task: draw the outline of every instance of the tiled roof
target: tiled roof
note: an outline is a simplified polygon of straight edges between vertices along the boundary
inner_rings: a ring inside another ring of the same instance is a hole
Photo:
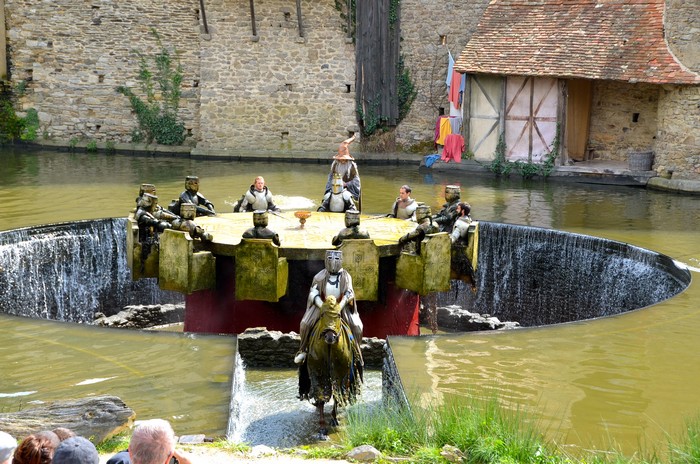
[[[684,67],[670,52],[664,39],[664,0],[491,0],[474,34],[454,65],[459,72],[573,78],[601,79],[634,82],[686,84],[700,84],[700,76]]]

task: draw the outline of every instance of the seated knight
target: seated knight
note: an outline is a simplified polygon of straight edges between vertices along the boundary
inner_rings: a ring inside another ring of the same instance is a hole
[[[467,254],[468,236],[473,222],[470,216],[471,207],[468,203],[462,202],[457,203],[457,212],[458,216],[450,236],[452,244],[451,255],[451,264],[452,278],[461,280],[471,285],[472,292],[476,292],[475,275],[471,260]]]
[[[416,209],[416,220],[418,224],[414,230],[401,237],[398,242],[404,247],[403,251],[409,253],[416,254],[420,254],[420,244],[427,234],[434,234],[439,232],[439,228],[432,222],[431,211],[430,207],[424,204],[420,204]]]
[[[182,217],[181,221],[177,226],[173,222],[173,228],[183,231],[188,232],[191,238],[195,239],[199,239],[206,242],[209,242],[213,240],[213,236],[195,223],[194,220],[196,216],[196,206],[190,203],[184,203],[180,205],[180,210]]]
[[[322,204],[317,210],[321,212],[343,212],[356,209],[354,200],[352,194],[343,185],[342,179],[338,176],[335,176],[332,185],[332,190],[324,195]]]
[[[452,232],[450,236],[452,244],[454,244],[459,241],[466,245],[468,236],[469,227],[473,222],[470,216],[471,206],[465,202],[459,202],[456,208],[457,218],[454,224]]]
[[[357,309],[351,275],[342,268],[342,251],[334,250],[327,250],[325,260],[325,268],[314,276],[308,296],[306,311],[300,323],[300,335],[301,341],[299,350],[294,360],[297,364],[303,363],[307,355],[310,333],[320,317],[320,309],[332,296],[339,306],[342,318],[349,326],[352,333],[354,354],[362,361],[360,345],[362,339],[363,325]]]
[[[139,205],[133,217],[137,222],[139,233],[139,241],[141,244],[141,254],[142,268],[151,252],[159,248],[159,235],[166,229],[172,228],[171,224],[165,220],[155,217],[158,210],[158,197],[148,193],[144,193],[139,203]]]
[[[360,228],[360,213],[355,210],[349,210],[345,212],[345,228],[340,231],[332,240],[332,244],[335,246],[341,245],[344,240],[351,239],[367,239],[371,237],[366,230]]]
[[[263,176],[259,176],[254,179],[254,182],[234,207],[234,212],[249,212],[259,210],[279,211],[279,209],[274,203],[272,193],[266,185]]]
[[[179,197],[169,208],[174,214],[180,214],[179,208],[182,203],[191,203],[196,206],[196,216],[212,216],[216,215],[213,203],[206,199],[199,191],[199,178],[196,176],[187,176],[185,179],[185,191],[182,192]]]
[[[280,246],[280,240],[278,234],[267,227],[268,223],[268,213],[264,210],[259,210],[253,212],[253,219],[254,227],[246,230],[242,235],[243,238],[270,239],[274,245]]]
[[[451,233],[454,223],[457,218],[456,208],[460,200],[460,187],[455,185],[446,185],[444,194],[446,202],[441,210],[437,214],[433,216],[433,219],[439,228],[441,232]]]

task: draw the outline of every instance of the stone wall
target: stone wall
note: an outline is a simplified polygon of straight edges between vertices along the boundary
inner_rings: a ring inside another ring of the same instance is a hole
[[[5,0],[6,25],[10,59],[10,75],[13,85],[25,81],[28,87],[20,101],[23,109],[34,108],[39,112],[41,127],[39,137],[68,141],[82,138],[99,141],[129,142],[136,122],[127,98],[114,92],[119,84],[135,88],[139,59],[136,51],[150,56],[161,50],[151,31],[155,27],[164,44],[177,51],[184,69],[182,117],[194,138],[198,138],[199,94],[197,86],[199,79],[199,33],[197,3],[174,0],[141,0],[125,2],[114,0],[58,0],[50,2],[39,0]]]
[[[658,115],[659,125],[657,138],[655,166],[657,171],[663,175],[672,174],[674,179],[700,180],[700,126],[700,86],[664,86],[660,92]],[[670,49],[682,63],[694,72],[700,72],[700,11],[697,1],[679,0],[667,0],[665,21],[667,41]]]
[[[658,136],[656,146],[655,168],[661,175],[672,175],[673,179],[700,180],[700,86],[664,86],[661,90],[659,102],[659,121]]]
[[[471,2],[452,0],[429,2],[422,0],[401,0],[401,30],[402,34],[401,51],[418,93],[409,113],[397,129],[397,142],[406,147],[428,142],[432,146],[435,124],[441,109],[449,115],[449,105],[445,81],[447,76],[448,52],[456,59],[470,38],[483,12],[488,4],[488,0],[479,0]]]
[[[657,114],[659,86],[647,84],[632,84],[610,81],[595,81],[593,87],[593,95],[591,113],[591,121],[588,145],[588,149],[592,151],[592,158],[597,159],[626,161],[628,151],[648,151],[653,149],[655,143],[657,128]]]
[[[344,22],[333,0],[302,0],[304,37],[300,37],[295,2],[279,0],[255,0],[255,9],[257,38],[253,39],[248,0],[208,0],[206,13],[211,32],[211,41],[202,41],[202,119],[202,139],[197,148],[209,151],[273,151],[336,150],[339,143],[358,129],[355,114],[355,80],[354,46],[343,29]]]

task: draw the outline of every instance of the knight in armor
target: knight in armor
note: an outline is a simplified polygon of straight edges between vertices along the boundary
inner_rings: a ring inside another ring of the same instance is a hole
[[[212,216],[216,215],[213,203],[206,199],[199,191],[199,178],[196,176],[187,176],[185,179],[185,191],[182,192],[179,197],[168,209],[175,214],[180,215],[180,206],[184,203],[191,203],[195,205],[196,209],[196,216]]]
[[[418,224],[414,230],[401,237],[398,242],[404,247],[403,251],[414,254],[420,254],[420,244],[427,234],[434,234],[439,232],[439,228],[432,222],[431,211],[430,207],[424,204],[420,204],[416,209],[416,219]]]
[[[334,250],[327,250],[325,257],[325,268],[314,276],[307,299],[307,308],[300,324],[300,335],[301,341],[299,350],[293,362],[300,364],[305,361],[308,348],[310,332],[320,317],[320,309],[330,296],[334,297],[341,309],[341,317],[351,328],[353,343],[353,350],[360,360],[362,359],[360,345],[362,339],[363,325],[357,309],[351,275],[342,268],[342,251]]]
[[[253,219],[254,227],[246,230],[242,235],[243,238],[270,239],[274,245],[280,246],[280,240],[278,234],[267,227],[268,223],[268,213],[264,210],[259,210],[253,212]]]
[[[412,191],[411,187],[407,185],[400,186],[399,194],[392,208],[392,213],[388,215],[391,217],[407,220],[411,220],[416,221],[415,213],[418,203],[410,195]]]
[[[210,242],[213,240],[213,236],[195,223],[194,220],[196,216],[196,207],[191,203],[184,203],[180,205],[180,211],[182,216],[181,221],[176,228],[174,223],[173,225],[175,229],[188,232],[191,238],[195,239],[199,239],[205,242]]]
[[[457,212],[458,216],[450,236],[452,244],[451,253],[451,264],[452,278],[464,281],[470,285],[473,292],[476,292],[475,273],[471,261],[467,255],[468,235],[472,227],[473,220],[470,216],[471,208],[469,204],[464,202],[459,202],[457,206]]]
[[[437,214],[432,217],[441,232],[451,233],[453,228],[454,223],[457,218],[457,204],[459,203],[461,194],[459,186],[453,185],[447,185],[445,188],[445,200],[446,202],[443,207]]]
[[[279,211],[280,209],[274,204],[272,194],[269,189],[265,184],[265,179],[261,176],[254,178],[254,182],[234,207],[234,212],[249,212],[259,210]]]
[[[333,180],[332,191],[328,192],[324,195],[323,201],[321,205],[317,210],[321,212],[343,212],[356,209],[353,196],[348,189],[343,186],[343,182],[340,176],[336,175]]]
[[[332,240],[332,244],[335,246],[342,244],[343,240],[352,239],[367,239],[371,237],[366,230],[360,228],[360,213],[355,210],[349,210],[345,212],[345,228],[340,231]]]
[[[349,191],[356,201],[359,201],[361,192],[361,183],[357,166],[349,152],[349,145],[356,139],[356,133],[353,136],[342,142],[332,164],[325,189],[325,194],[332,191],[335,175],[339,175],[342,179],[343,187]]]
[[[473,223],[471,216],[470,217],[471,208],[469,204],[465,202],[459,202],[456,209],[457,213],[457,218],[455,222],[450,236],[452,244],[454,244],[458,241],[461,241],[466,244],[469,227]]]
[[[157,195],[156,192],[156,188],[154,184],[143,183],[140,187],[138,196],[135,201],[136,205],[137,209],[144,193],[148,193],[152,195]]]
[[[165,230],[173,227],[168,221],[156,217],[158,210],[158,197],[145,192],[142,196],[135,214],[133,218],[137,221],[139,233],[139,241],[142,247],[141,258],[143,264],[151,252],[159,247],[159,234]]]

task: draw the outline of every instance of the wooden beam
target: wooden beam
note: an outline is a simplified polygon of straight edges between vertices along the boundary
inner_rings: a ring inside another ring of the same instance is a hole
[[[302,20],[301,4],[301,0],[296,0],[297,14],[299,33],[299,37],[304,37],[304,32]]]
[[[204,0],[200,0],[200,9],[201,17],[203,22],[204,32],[205,34],[209,34],[208,25],[206,17],[206,13],[205,9]]]
[[[0,0],[0,81],[8,79],[7,72],[6,40],[6,37],[5,39],[6,31],[4,0]]]
[[[256,26],[255,9],[254,4],[254,0],[250,0],[250,10],[251,14],[252,30],[252,34],[254,37],[257,36]]]

